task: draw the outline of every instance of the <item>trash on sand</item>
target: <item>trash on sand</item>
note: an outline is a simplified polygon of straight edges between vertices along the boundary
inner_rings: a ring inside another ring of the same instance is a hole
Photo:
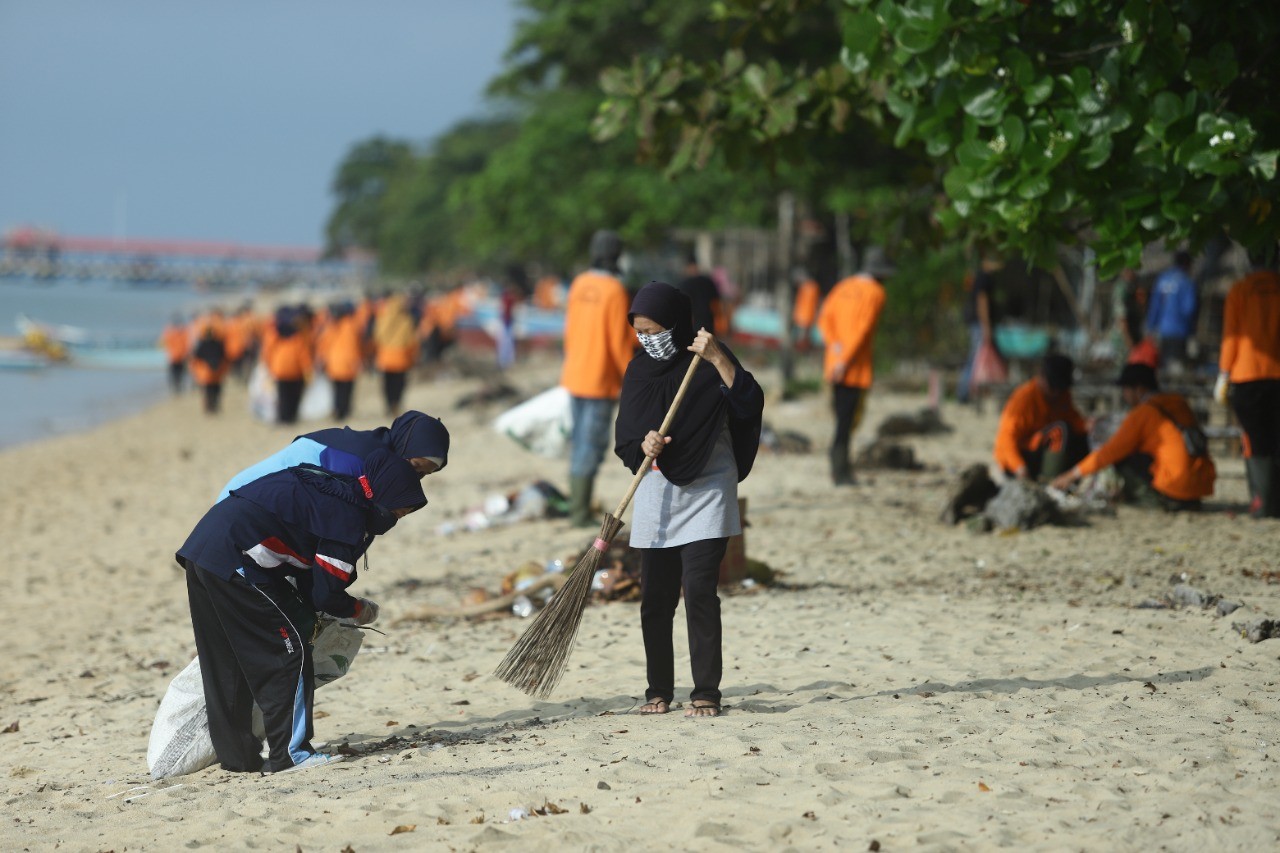
[[[461,521],[447,521],[438,526],[437,532],[445,536],[462,530],[472,531],[539,518],[559,518],[567,515],[569,501],[554,485],[544,480],[537,480],[514,492],[508,493],[495,493],[486,497],[482,504],[466,510]]]

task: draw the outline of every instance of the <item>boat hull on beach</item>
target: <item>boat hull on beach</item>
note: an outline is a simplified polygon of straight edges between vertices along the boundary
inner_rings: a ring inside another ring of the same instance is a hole
[[[159,369],[165,366],[165,354],[153,341],[98,333],[91,330],[76,326],[40,322],[20,313],[15,320],[15,327],[26,340],[37,339],[49,341],[64,350],[67,360],[79,366],[115,369]]]

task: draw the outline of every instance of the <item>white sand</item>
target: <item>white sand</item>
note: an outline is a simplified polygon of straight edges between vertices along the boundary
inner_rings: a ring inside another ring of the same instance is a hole
[[[568,463],[535,457],[486,429],[488,413],[453,408],[477,383],[454,379],[410,388],[409,405],[443,416],[455,436],[448,469],[425,482],[432,503],[375,545],[356,590],[382,602],[386,637],[370,636],[349,676],[317,692],[317,739],[369,751],[343,765],[274,777],[229,774],[216,769],[153,784],[144,754],[152,717],[169,680],[194,654],[184,586],[172,554],[229,474],[282,446],[296,432],[251,421],[242,389],[232,389],[221,417],[203,418],[194,395],[90,432],[1,452],[0,524],[8,550],[0,691],[0,743],[0,849],[470,850],[505,844],[511,850],[816,849],[958,849],[1267,850],[1280,839],[1280,806],[1275,795],[1279,641],[1250,644],[1233,632],[1230,622],[1280,614],[1280,589],[1263,575],[1280,570],[1280,524],[1253,522],[1221,510],[1244,501],[1242,463],[1225,459],[1212,513],[1181,517],[1124,508],[1083,528],[1047,528],[1014,535],[976,535],[936,520],[958,467],[987,459],[996,414],[944,409],[954,434],[908,440],[932,471],[865,474],[852,490],[829,486],[823,451],[832,420],[822,399],[768,406],[766,421],[810,435],[817,449],[810,456],[762,456],[742,492],[750,501],[747,553],[781,571],[788,586],[724,596],[726,715],[718,719],[637,716],[645,683],[637,604],[588,607],[576,652],[552,702],[533,701],[490,675],[526,621],[389,624],[421,604],[454,605],[475,585],[491,588],[520,563],[574,554],[594,535],[551,520],[442,537],[436,528],[497,491],[511,491],[539,477],[563,484]],[[1235,615],[1134,608],[1184,571],[1199,588],[1246,602]],[[859,439],[866,441],[885,414],[919,408],[922,398],[875,394]],[[600,502],[612,509],[629,478],[611,456],[596,488]],[[550,385],[555,367],[544,362],[521,366],[511,380],[528,393]],[[677,701],[688,698],[682,619],[677,617]],[[566,812],[510,822],[510,812],[547,804]],[[359,390],[360,411],[376,412],[373,381]]]

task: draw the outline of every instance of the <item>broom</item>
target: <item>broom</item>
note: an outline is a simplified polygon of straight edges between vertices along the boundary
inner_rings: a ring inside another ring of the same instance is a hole
[[[621,518],[643,478],[651,467],[655,457],[648,455],[636,473],[627,491],[613,514],[606,514],[598,536],[570,573],[565,584],[538,614],[495,670],[498,678],[528,694],[546,699],[558,683],[566,667],[590,593],[593,579],[602,558],[623,525]],[[665,437],[701,358],[696,352],[658,432]]]

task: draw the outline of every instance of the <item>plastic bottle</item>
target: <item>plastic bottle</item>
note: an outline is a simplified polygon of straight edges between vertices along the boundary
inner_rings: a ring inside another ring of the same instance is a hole
[[[511,609],[513,614],[521,618],[527,618],[535,612],[536,607],[533,601],[527,596],[522,595],[516,597],[513,602]]]

